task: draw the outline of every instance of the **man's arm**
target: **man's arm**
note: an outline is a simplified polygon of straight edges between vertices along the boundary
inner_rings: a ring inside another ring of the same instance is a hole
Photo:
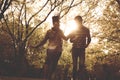
[[[90,32],[88,28],[87,35],[87,42],[86,47],[88,47],[89,43],[90,45],[91,39]]]

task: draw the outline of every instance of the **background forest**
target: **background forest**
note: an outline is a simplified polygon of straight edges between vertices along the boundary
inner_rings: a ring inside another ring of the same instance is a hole
[[[39,0],[0,0],[0,55],[0,75],[19,76],[38,77],[42,77],[42,73],[41,73],[45,59],[46,55],[46,50],[47,44],[45,45],[41,48],[35,49],[29,47],[32,45],[36,45],[41,42],[41,41],[44,37],[46,33],[46,31],[52,27],[51,17],[57,13],[61,14],[60,15],[60,18],[61,28],[66,35],[73,29],[74,29],[74,24],[72,21],[76,15],[78,15],[82,16],[83,20],[83,24],[90,29],[92,40],[89,46],[86,51],[86,66],[88,73],[91,78],[91,80],[97,79],[98,80],[105,80],[107,75],[107,80],[119,80],[120,78],[120,0],[43,0],[45,1]],[[56,80],[63,80],[63,76],[64,77],[68,78],[66,80],[71,77],[72,65],[71,54],[70,49],[71,51],[71,46],[72,44],[68,41],[64,41],[63,48],[63,52],[58,65],[57,71],[55,75]],[[59,79],[58,77],[59,74]]]

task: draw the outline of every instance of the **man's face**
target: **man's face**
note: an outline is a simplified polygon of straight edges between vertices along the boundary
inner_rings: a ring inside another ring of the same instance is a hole
[[[81,27],[82,23],[82,21],[75,19],[75,21],[78,27]]]

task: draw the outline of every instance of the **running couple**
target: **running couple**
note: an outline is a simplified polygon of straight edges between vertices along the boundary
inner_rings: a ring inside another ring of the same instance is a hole
[[[90,33],[89,29],[84,26],[83,26],[82,22],[83,20],[81,16],[76,16],[74,19],[78,27],[79,28],[75,31],[71,33],[67,36],[64,36],[64,34],[60,28],[60,20],[59,22],[60,16],[53,16],[52,18],[53,26],[52,28],[48,30],[44,38],[40,43],[33,47],[35,48],[42,47],[48,40],[48,46],[46,54],[47,54],[44,66],[43,68],[44,68],[43,72],[44,74],[44,78],[47,80],[51,80],[52,75],[54,72],[57,66],[58,62],[59,59],[62,53],[62,46],[63,40],[67,40],[70,39],[70,41],[72,44],[72,53],[73,69],[73,80],[76,80],[77,78],[77,74],[79,70],[80,72],[80,69],[84,69],[85,67],[85,50],[88,46],[91,40]],[[79,68],[77,68],[77,65],[79,65]],[[80,64],[77,64],[78,63]]]

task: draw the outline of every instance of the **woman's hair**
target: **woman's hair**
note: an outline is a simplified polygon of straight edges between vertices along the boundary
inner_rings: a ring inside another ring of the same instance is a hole
[[[59,16],[53,16],[52,19],[53,22],[59,22]]]

